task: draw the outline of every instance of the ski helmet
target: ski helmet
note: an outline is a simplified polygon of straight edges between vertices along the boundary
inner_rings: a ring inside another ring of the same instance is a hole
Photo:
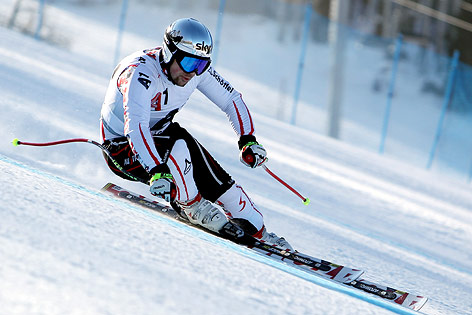
[[[162,52],[163,61],[169,77],[169,68],[174,59],[179,65],[184,72],[189,73],[196,72],[196,75],[200,75],[207,70],[211,62],[211,55],[213,47],[213,41],[210,31],[201,23],[195,19],[191,18],[185,18],[174,21],[166,30],[164,36],[164,40]]]

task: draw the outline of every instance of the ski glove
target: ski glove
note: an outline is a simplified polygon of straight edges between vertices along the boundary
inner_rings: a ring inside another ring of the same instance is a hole
[[[163,199],[168,202],[172,201],[176,195],[176,187],[173,181],[173,176],[168,172],[156,172],[151,178],[149,182],[150,188],[150,193],[153,195]]]
[[[240,159],[243,164],[249,167],[254,168],[260,166],[265,163],[267,160],[266,154],[267,156],[266,150],[256,141],[254,136],[241,136],[239,143],[240,147]],[[243,140],[251,140],[247,142]],[[246,143],[243,145],[241,144]]]

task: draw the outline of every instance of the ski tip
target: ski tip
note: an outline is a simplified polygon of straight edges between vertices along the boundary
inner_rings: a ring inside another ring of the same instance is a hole
[[[112,183],[107,183],[107,184],[103,186],[101,190],[103,191],[107,191],[110,187],[115,186],[117,186]]]
[[[13,139],[12,142],[13,146],[18,146],[20,143],[19,139],[17,138]]]
[[[305,198],[303,201],[304,205],[309,205],[310,203],[310,199],[309,198]]]

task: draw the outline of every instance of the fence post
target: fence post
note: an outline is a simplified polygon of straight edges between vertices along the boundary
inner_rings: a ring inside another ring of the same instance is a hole
[[[438,142],[441,134],[443,122],[446,114],[448,105],[449,105],[452,94],[453,85],[454,83],[454,79],[458,64],[460,54],[458,50],[455,50],[453,56],[451,67],[449,73],[446,91],[444,98],[439,120],[438,123],[435,136],[432,147],[430,153],[426,168],[430,170],[435,153]]]
[[[399,34],[396,41],[391,76],[388,92],[387,99],[387,103],[384,116],[381,138],[379,149],[379,153],[382,154],[384,153],[385,141],[387,134],[388,130],[388,126],[390,118],[392,100],[395,87],[396,76],[398,67],[403,40],[403,35]]]
[[[304,25],[301,50],[297,75],[296,82],[294,98],[294,103],[292,109],[291,125],[295,125],[298,102],[300,90],[301,81],[303,72],[306,49],[308,38],[309,29],[312,11],[311,3],[307,3],[306,6],[305,12]]]
[[[116,66],[119,61],[121,49],[121,44],[122,36],[124,31],[125,23],[128,7],[128,0],[122,0],[122,4],[120,16],[118,32],[115,49],[114,63],[113,66]]]
[[[351,1],[339,0],[330,0],[328,35],[328,39],[330,52],[329,61],[329,84],[327,102],[327,118],[326,131],[328,136],[336,139],[340,138],[342,106],[345,82],[344,74],[345,66],[347,39],[346,33],[348,28],[348,19],[351,3]]]
[[[14,4],[13,10],[11,15],[8,21],[7,27],[11,29],[15,24],[16,18],[20,9],[22,0],[16,0]]]
[[[36,40],[40,39],[40,32],[42,27],[43,21],[44,12],[45,0],[39,0],[38,14],[38,18],[35,32],[34,37]]]
[[[212,59],[213,65],[216,65],[218,54],[219,49],[221,32],[222,24],[223,17],[226,0],[220,0],[220,3],[218,11],[217,23],[215,35],[215,41],[214,50],[212,55]]]

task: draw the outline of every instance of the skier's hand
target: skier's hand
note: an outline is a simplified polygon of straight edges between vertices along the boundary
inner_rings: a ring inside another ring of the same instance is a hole
[[[254,168],[260,166],[265,163],[267,160],[266,154],[267,156],[266,150],[256,140],[255,142],[255,137],[252,136],[252,139],[247,136],[242,136],[240,140],[240,159],[243,164],[249,167]],[[244,137],[251,139],[252,141],[247,142],[241,146],[242,140],[244,140]]]
[[[168,202],[174,199],[176,195],[176,187],[173,181],[173,176],[169,173],[159,172],[154,174],[151,178],[149,182],[150,186],[150,191],[152,195],[159,197],[163,199]]]

